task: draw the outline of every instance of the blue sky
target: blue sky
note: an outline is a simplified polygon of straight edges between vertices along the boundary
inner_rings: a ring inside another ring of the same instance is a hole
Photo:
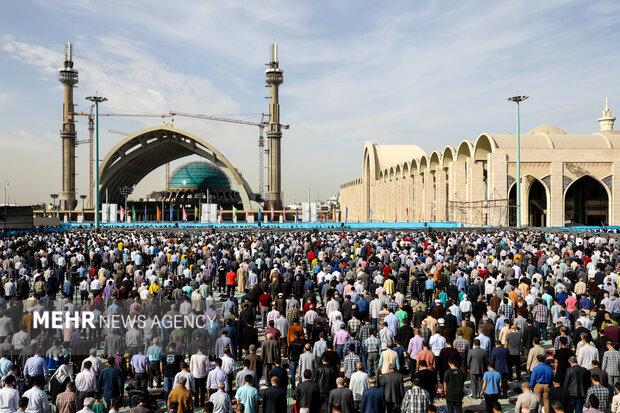
[[[532,96],[523,108],[523,129],[547,122],[574,133],[595,131],[604,96],[608,95],[615,113],[620,113],[620,1],[532,2],[453,1],[417,2],[314,1],[310,2],[262,1],[176,1],[4,0],[0,26],[0,179],[11,182],[10,200],[24,203],[44,200],[60,187],[60,141],[58,133],[61,122],[62,97],[55,70],[62,65],[63,41],[72,40],[80,82],[75,92],[78,109],[88,108],[83,97],[98,91],[110,99],[104,109],[157,112],[173,110],[241,117],[267,111],[263,74],[270,41],[278,41],[285,82],[281,90],[283,122],[291,124],[283,140],[283,189],[286,202],[304,199],[308,189],[321,198],[334,194],[341,182],[361,175],[362,142],[419,144],[427,153],[477,136],[482,132],[511,132],[514,128],[514,108],[504,99],[518,91]],[[213,143],[239,168],[254,188],[257,182],[256,129],[188,119],[175,119],[175,126],[192,131]],[[131,132],[160,121],[156,120],[106,118],[102,125],[102,154],[122,137],[108,132],[108,128]],[[78,193],[87,193],[87,147],[81,144],[78,148]],[[163,170],[157,170],[144,180],[134,192],[140,196],[163,185]],[[79,139],[86,139],[85,121],[78,125]]]

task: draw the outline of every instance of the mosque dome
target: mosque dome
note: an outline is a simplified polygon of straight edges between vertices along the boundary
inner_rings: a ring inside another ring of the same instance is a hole
[[[532,135],[538,133],[543,133],[548,135],[553,134],[566,134],[566,132],[560,128],[556,126],[547,124],[543,124],[536,127],[528,133]]]
[[[220,189],[230,189],[230,183],[223,171],[211,163],[199,161],[195,161],[183,165],[175,169],[171,175],[169,184],[171,189],[195,189],[199,188]]]

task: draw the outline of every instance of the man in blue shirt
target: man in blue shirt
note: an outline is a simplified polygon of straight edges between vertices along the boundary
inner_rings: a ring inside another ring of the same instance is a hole
[[[529,383],[530,387],[544,404],[546,413],[549,411],[549,391],[553,378],[553,370],[545,361],[545,355],[539,354],[537,357],[538,364],[533,368]]]
[[[488,371],[484,373],[483,377],[482,392],[483,396],[484,396],[487,413],[493,413],[493,404],[499,400],[499,397],[502,386],[501,381],[502,378],[500,373],[494,370],[492,363],[488,363]]]
[[[495,371],[499,373],[502,377],[502,382],[503,398],[507,398],[508,382],[508,378],[510,370],[508,366],[509,352],[507,348],[506,348],[498,341],[495,348],[491,352],[490,361],[493,365]]]

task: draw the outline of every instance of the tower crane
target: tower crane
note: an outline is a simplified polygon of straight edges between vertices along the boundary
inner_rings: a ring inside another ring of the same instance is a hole
[[[118,117],[137,117],[174,118],[174,116],[238,124],[242,125],[255,126],[259,127],[259,137],[258,141],[259,155],[259,194],[263,199],[265,186],[264,181],[264,154],[269,151],[265,149],[264,132],[264,128],[269,124],[265,120],[266,114],[262,113],[260,121],[254,121],[230,118],[221,116],[183,112],[171,111],[167,113],[130,113],[118,112],[100,113],[99,116]],[[79,141],[75,144],[89,143],[89,176],[90,174],[89,204],[92,208],[92,196],[94,185],[94,175],[93,167],[94,163],[93,154],[93,135],[94,127],[93,106],[89,112],[73,112],[77,116],[87,116],[89,124],[89,139],[86,141]],[[168,185],[169,175],[169,163],[166,166],[166,185]],[[280,125],[284,129],[289,129],[290,125]]]

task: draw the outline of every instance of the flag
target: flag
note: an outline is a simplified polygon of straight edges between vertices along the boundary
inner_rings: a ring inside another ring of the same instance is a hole
[[[182,219],[183,221],[187,221],[188,219],[187,213],[184,205],[182,208]]]
[[[271,210],[270,219],[273,223],[274,219],[274,210],[273,208]]]
[[[295,209],[295,222],[297,223],[299,219],[298,213],[298,209]]]
[[[237,210],[235,206],[232,207],[232,212],[233,218],[232,216],[233,222],[235,222],[237,221]]]
[[[348,218],[349,210],[347,206],[345,209],[345,223],[348,222]]]
[[[121,205],[120,212],[120,221],[124,221],[125,215],[125,211],[123,207]]]
[[[157,221],[160,222],[162,219],[162,212],[159,207],[160,206],[157,206],[157,210],[156,213],[157,217]]]
[[[147,206],[145,203],[144,208],[144,219],[142,220],[147,221],[148,216],[147,211]]]
[[[261,210],[259,206],[258,213],[258,221],[261,222],[262,222],[263,219],[263,215]]]
[[[194,220],[197,221],[199,220],[199,210],[197,206],[195,206],[194,209]]]
[[[132,222],[136,222],[137,218],[136,220],[136,213],[135,206],[132,206],[132,217],[131,215]]]
[[[219,213],[219,221],[222,222],[223,220],[223,208],[220,204]]]
[[[174,208],[171,204],[170,206],[169,213],[169,220],[172,221],[173,221],[173,218]]]

